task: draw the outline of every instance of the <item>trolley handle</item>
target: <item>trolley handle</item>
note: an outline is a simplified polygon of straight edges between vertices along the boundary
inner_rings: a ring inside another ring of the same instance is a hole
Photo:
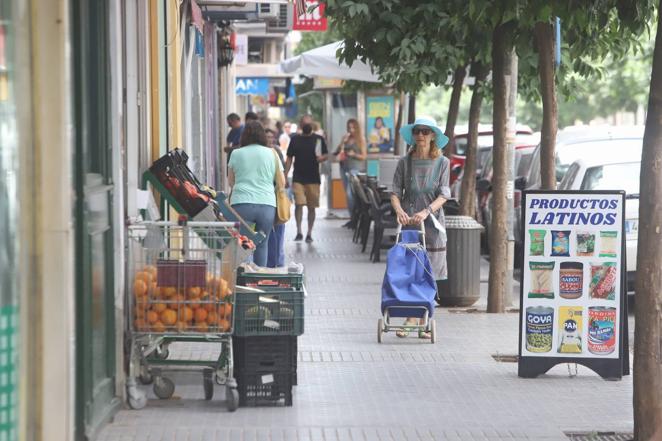
[[[240,227],[240,222],[208,221],[187,221],[185,225],[189,227],[215,227],[238,228]],[[129,225],[134,226],[163,226],[176,227],[181,226],[178,222],[164,221],[141,221],[139,222],[130,222]]]
[[[419,226],[420,228],[418,232],[421,238],[422,243],[424,248],[426,248],[425,229],[424,222],[421,222]],[[402,229],[402,225],[398,222],[396,233],[396,238],[395,240],[396,244],[400,242],[400,237]]]

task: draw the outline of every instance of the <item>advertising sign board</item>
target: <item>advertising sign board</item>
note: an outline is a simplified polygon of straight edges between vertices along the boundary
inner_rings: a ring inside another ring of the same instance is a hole
[[[629,373],[627,318],[626,268],[624,246],[624,220],[625,192],[593,191],[561,192],[557,191],[530,191],[523,194],[523,241],[520,311],[519,375],[524,377],[535,376],[545,372],[556,364],[569,362],[583,364],[605,378],[618,378]]]

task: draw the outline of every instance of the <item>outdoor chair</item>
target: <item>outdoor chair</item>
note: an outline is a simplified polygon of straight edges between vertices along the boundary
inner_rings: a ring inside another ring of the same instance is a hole
[[[390,249],[395,242],[390,239],[384,242],[384,232],[388,229],[396,229],[398,224],[397,220],[390,203],[380,203],[379,196],[376,191],[369,187],[366,192],[370,203],[370,213],[374,225],[373,230],[373,243],[370,257],[373,262],[380,262],[381,249]]]

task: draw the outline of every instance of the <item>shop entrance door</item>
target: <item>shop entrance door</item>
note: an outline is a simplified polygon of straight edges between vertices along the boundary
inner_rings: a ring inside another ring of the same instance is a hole
[[[115,361],[113,272],[113,229],[111,218],[113,183],[111,178],[110,97],[108,34],[108,3],[104,1],[76,0],[73,4],[73,78],[75,139],[74,168],[75,189],[76,315],[76,440],[85,440],[93,437],[100,426],[110,418],[119,406],[119,400],[115,395]]]

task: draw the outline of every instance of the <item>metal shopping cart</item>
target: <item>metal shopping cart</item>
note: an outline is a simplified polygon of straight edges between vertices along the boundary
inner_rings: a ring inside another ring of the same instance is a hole
[[[396,243],[388,252],[386,270],[382,286],[382,294],[381,305],[382,317],[378,321],[378,343],[383,341],[383,333],[394,330],[399,331],[426,331],[431,333],[431,344],[436,342],[436,327],[435,320],[431,318],[434,311],[436,290],[436,285],[425,247],[425,228],[422,222],[419,230],[405,230],[399,225],[397,230]],[[395,317],[404,318],[417,318],[422,320],[418,323],[392,324],[391,319]]]
[[[147,404],[146,394],[138,388],[138,380],[143,384],[153,383],[153,392],[161,399],[171,398],[175,389],[174,382],[165,373],[178,370],[202,370],[205,400],[213,399],[214,383],[225,386],[228,411],[234,411],[238,407],[239,397],[233,371],[232,334],[234,322],[235,280],[240,250],[234,223],[224,222],[143,222],[128,227],[128,284],[126,292],[127,334],[130,362],[127,383],[128,403],[134,409],[141,409]],[[188,358],[170,359],[169,345],[175,342],[206,343],[220,346],[213,349],[220,351],[216,360],[201,360],[191,354]]]

